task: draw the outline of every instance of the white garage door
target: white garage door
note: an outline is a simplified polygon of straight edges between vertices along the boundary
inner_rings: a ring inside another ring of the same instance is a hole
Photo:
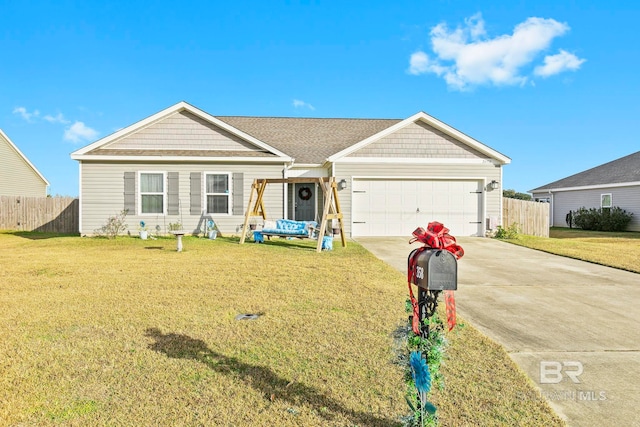
[[[424,228],[432,221],[440,222],[450,229],[453,236],[477,236],[482,234],[482,185],[480,181],[457,180],[453,181],[439,180],[363,179],[353,179],[353,217],[352,236],[409,236],[419,226]]]

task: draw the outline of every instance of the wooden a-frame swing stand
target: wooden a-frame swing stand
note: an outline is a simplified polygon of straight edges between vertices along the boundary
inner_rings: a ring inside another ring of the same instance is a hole
[[[272,179],[255,179],[252,185],[248,206],[246,213],[240,240],[240,244],[243,244],[245,240],[250,218],[260,216],[265,220],[267,219],[266,213],[264,208],[263,197],[267,185],[271,183],[286,184],[317,182],[322,190],[324,203],[323,208],[323,214],[319,226],[320,226],[316,251],[321,253],[322,247],[322,242],[327,226],[327,220],[338,219],[342,246],[346,248],[346,240],[344,232],[343,214],[341,212],[336,182],[334,177],[322,177],[320,178],[294,178]],[[254,203],[254,195],[256,198]]]

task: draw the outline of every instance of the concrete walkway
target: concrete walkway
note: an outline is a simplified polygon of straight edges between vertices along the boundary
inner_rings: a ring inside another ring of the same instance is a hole
[[[458,289],[456,299],[458,313],[483,333],[503,346],[511,357],[539,388],[539,394],[522,397],[536,399],[544,397],[569,426],[609,425],[614,426],[640,426],[640,275],[545,253],[486,238],[458,238],[458,243],[465,249],[465,256],[458,261]],[[355,239],[378,257],[405,274],[409,252],[420,244],[408,245],[408,238],[361,238]]]

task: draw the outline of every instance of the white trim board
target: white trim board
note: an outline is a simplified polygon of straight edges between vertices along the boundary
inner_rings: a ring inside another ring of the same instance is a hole
[[[192,156],[138,156],[116,155],[78,155],[72,154],[71,158],[75,160],[85,161],[92,160],[90,161],[98,160],[121,161],[133,162],[137,161],[144,162],[160,162],[177,161],[200,162],[210,162],[247,163],[259,163],[263,162],[272,163],[282,163],[287,161],[283,158],[261,157],[214,157]]]
[[[335,164],[369,164],[373,163],[388,164],[392,163],[413,164],[495,164],[495,161],[490,159],[453,158],[410,158],[388,157],[373,158],[369,157],[347,157],[336,160]]]
[[[352,176],[351,178],[354,180],[362,179],[364,180],[368,179],[385,180],[434,180],[445,181],[450,180],[457,181],[461,180],[476,181],[482,181],[486,187],[486,177],[474,177],[442,176],[416,176],[412,175],[404,176],[379,176]]]

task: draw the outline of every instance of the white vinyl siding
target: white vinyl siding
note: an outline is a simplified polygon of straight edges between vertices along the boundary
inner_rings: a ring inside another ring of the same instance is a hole
[[[221,173],[209,172],[205,174],[205,199],[206,213],[211,214],[230,214],[232,204],[231,199],[232,195],[230,190],[231,182],[231,173]]]
[[[150,214],[165,214],[166,190],[166,178],[164,172],[140,172],[138,181],[139,183],[139,204],[138,204],[141,215]]]
[[[151,231],[158,225],[163,233],[167,231],[169,223],[182,222],[184,230],[196,232],[209,217],[214,220],[222,233],[230,235],[238,233],[243,222],[253,180],[263,178],[281,178],[284,164],[242,164],[232,163],[216,165],[209,163],[159,164],[121,162],[103,163],[84,161],[81,168],[81,190],[82,228],[81,233],[90,235],[104,224],[107,218],[123,210],[124,204],[123,177],[125,172],[135,172],[138,179],[138,171],[164,170],[166,174],[172,172],[179,172],[178,190],[178,214],[153,214],[139,215],[139,197],[136,193],[137,212],[131,212],[125,221],[131,226],[143,219]],[[241,214],[235,215],[207,214],[205,205],[201,206],[201,211],[192,215],[190,211],[190,174],[193,172],[202,174],[202,195],[204,191],[204,173],[213,170],[223,170],[232,174],[245,172],[242,180],[244,207]],[[283,186],[279,184],[269,184],[264,195],[264,206],[269,219],[278,219],[283,217]],[[139,185],[135,185],[137,193]]]

